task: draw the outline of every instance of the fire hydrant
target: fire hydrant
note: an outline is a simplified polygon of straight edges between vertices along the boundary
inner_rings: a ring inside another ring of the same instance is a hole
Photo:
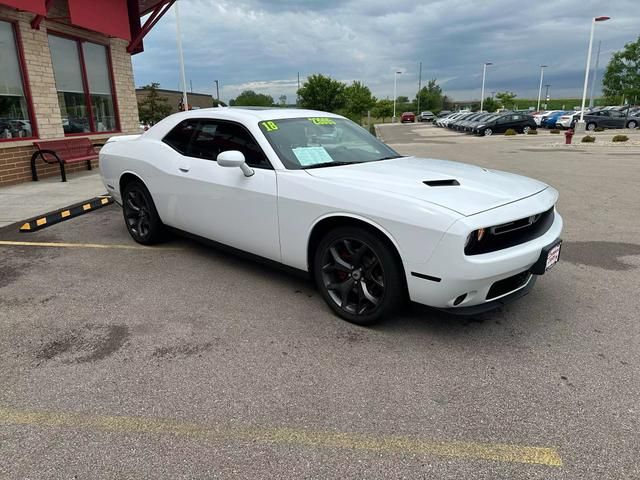
[[[570,144],[572,143],[572,138],[574,135],[574,130],[572,129],[570,129],[565,132],[565,144],[569,145]]]

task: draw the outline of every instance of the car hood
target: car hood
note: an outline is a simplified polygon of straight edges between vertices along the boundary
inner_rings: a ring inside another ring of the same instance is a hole
[[[469,216],[488,210],[531,196],[548,188],[546,184],[523,176],[450,161],[412,157],[349,165],[305,170],[309,175],[355,188],[363,188],[407,196],[446,208],[465,216]]]

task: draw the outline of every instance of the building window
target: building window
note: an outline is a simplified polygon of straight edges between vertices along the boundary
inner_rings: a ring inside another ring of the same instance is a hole
[[[0,78],[0,140],[27,138],[34,136],[34,131],[29,110],[29,105],[26,97],[20,58],[13,24],[0,20]]]
[[[109,132],[118,130],[107,47],[89,42],[69,39],[55,35],[49,35],[49,43],[64,130],[65,134]]]

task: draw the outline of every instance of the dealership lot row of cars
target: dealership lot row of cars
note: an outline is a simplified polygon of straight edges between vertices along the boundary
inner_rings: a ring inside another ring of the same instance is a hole
[[[633,107],[629,107],[627,113],[627,107],[610,106],[606,107],[598,107],[584,111],[584,118],[586,130],[593,131],[597,128],[627,128],[634,129],[640,127],[640,106]],[[533,117],[537,125],[546,128],[557,128],[562,129],[575,128],[575,125],[580,118],[581,110],[551,110],[549,111],[534,112]]]
[[[483,113],[479,112],[458,112],[439,117],[434,121],[434,125],[441,127],[446,127],[453,130],[484,136],[489,136],[495,133],[504,133],[510,129],[514,130],[518,133],[527,133],[531,130],[535,130],[537,125],[532,116],[528,114],[519,112]]]
[[[442,113],[433,119],[433,124],[438,127],[445,127],[457,131],[485,136],[489,136],[495,133],[505,133],[509,128],[519,133],[527,133],[540,127],[565,129],[574,128],[580,117],[580,111],[572,110],[568,111],[557,110],[536,112],[522,111],[504,111],[499,113],[471,112],[467,111]],[[640,107],[629,107],[628,112],[626,107],[604,107],[585,111],[584,118],[587,130],[593,131],[597,128],[625,128],[634,129],[640,127]],[[420,117],[422,122],[422,113]]]

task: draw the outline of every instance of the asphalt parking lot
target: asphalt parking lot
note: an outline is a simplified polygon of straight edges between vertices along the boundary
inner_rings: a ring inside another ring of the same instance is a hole
[[[0,230],[0,479],[72,478],[230,478],[619,479],[640,478],[640,324],[638,290],[640,283],[640,155],[634,149],[562,149],[545,147],[545,138],[525,136],[480,138],[454,134],[425,125],[383,126],[382,137],[402,153],[464,161],[532,176],[549,183],[560,191],[559,209],[566,222],[561,263],[539,280],[532,294],[497,311],[466,319],[414,308],[375,328],[360,328],[333,317],[309,281],[175,236],[153,249],[139,246],[130,239],[116,204],[33,233],[19,233],[14,224]]]

